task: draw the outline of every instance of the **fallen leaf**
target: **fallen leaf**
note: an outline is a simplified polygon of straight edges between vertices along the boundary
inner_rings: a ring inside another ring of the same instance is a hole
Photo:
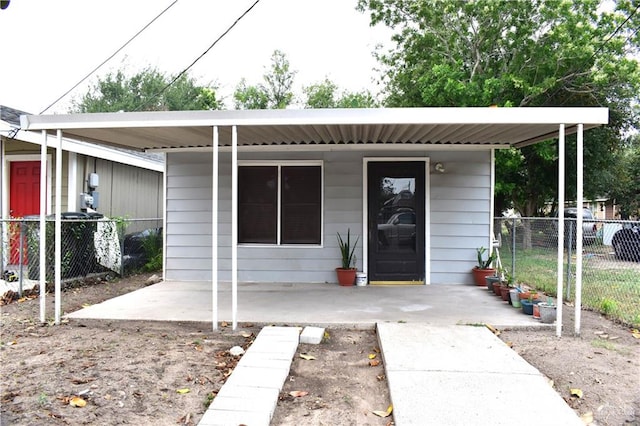
[[[289,395],[296,398],[298,397],[302,397],[308,395],[309,392],[305,391],[292,391],[288,393],[290,394]]]
[[[594,420],[592,412],[587,412],[583,414],[580,417],[584,424],[588,425],[589,424],[593,423]]]
[[[368,358],[372,360],[373,359],[375,359],[377,355],[373,353],[372,353],[368,355]]]
[[[373,350],[374,352],[379,353],[381,352],[379,348],[377,347],[376,346]]]
[[[640,330],[636,329],[632,329],[632,331],[631,332],[633,337],[637,339],[640,339]]]
[[[374,359],[369,361],[369,365],[373,367],[378,366],[380,363],[380,361],[376,359]]]
[[[509,341],[505,342],[505,343],[509,348],[513,348],[513,342]]]
[[[386,411],[377,410],[372,412],[374,414],[380,417],[387,417],[391,414],[393,410],[393,406],[391,405],[390,404]]]
[[[315,360],[316,358],[315,356],[307,354],[302,353],[299,355],[301,359],[308,360]]]
[[[226,328],[224,327],[228,327],[228,323],[225,321],[224,321],[220,323],[221,327]]]
[[[573,396],[577,396],[575,397],[582,398],[583,396],[583,391],[580,389],[576,388],[572,388],[571,390],[570,388],[570,394]]]
[[[72,397],[69,402],[69,405],[76,407],[81,407],[79,408],[85,407],[87,403],[86,402],[85,400],[79,397]]]
[[[241,336],[245,338],[249,338],[252,337],[253,334],[249,332],[243,331],[242,333],[241,331]]]
[[[190,392],[190,389],[188,388],[181,388],[183,389],[178,389],[175,391],[179,394],[186,394]]]
[[[378,381],[382,381],[386,378],[385,377],[382,373],[381,375],[377,375],[376,378]]]
[[[328,331],[325,331],[323,337],[325,340],[329,340],[330,339],[330,335]]]

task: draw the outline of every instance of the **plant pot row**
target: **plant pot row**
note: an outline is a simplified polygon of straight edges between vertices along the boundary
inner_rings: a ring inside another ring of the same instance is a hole
[[[490,292],[500,297],[504,301],[516,308],[521,308],[524,314],[530,315],[544,323],[553,323],[556,318],[556,306],[551,303],[546,303],[542,301],[537,293],[533,293],[528,291],[524,291],[504,285],[498,276],[487,276],[485,279],[485,284]]]

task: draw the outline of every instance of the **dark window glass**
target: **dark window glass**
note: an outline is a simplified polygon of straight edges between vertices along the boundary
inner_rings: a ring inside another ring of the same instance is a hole
[[[276,237],[277,233],[277,167],[239,167],[238,178],[238,241],[242,243],[277,243]]]
[[[281,185],[282,196],[281,243],[286,244],[320,244],[321,222],[321,166],[284,166],[281,170],[282,187]]]
[[[281,244],[321,244],[321,166],[282,166],[280,170],[281,182],[280,186]],[[278,166],[241,166],[239,170],[238,178],[239,190],[239,233],[238,238],[240,243],[256,243],[277,244],[278,188],[277,182]]]

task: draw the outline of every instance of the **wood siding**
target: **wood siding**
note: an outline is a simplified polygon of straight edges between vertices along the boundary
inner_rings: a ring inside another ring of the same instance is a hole
[[[430,177],[430,211],[426,215],[431,231],[431,283],[436,284],[463,284],[472,282],[470,270],[475,264],[476,247],[488,245],[491,219],[490,192],[491,188],[490,151],[411,153],[403,152],[308,152],[268,153],[239,153],[239,160],[322,160],[324,181],[323,206],[323,237],[321,246],[278,246],[240,245],[238,249],[238,276],[240,281],[271,282],[335,282],[335,268],[340,261],[335,232],[345,233],[348,228],[356,235],[362,234],[363,224],[362,175],[363,157],[430,157],[431,163],[442,162],[446,169],[445,173],[431,172]],[[211,153],[167,153],[166,280],[211,280]],[[219,280],[226,281],[231,280],[231,159],[229,153],[220,153],[219,216]],[[362,270],[362,243],[356,251],[358,269]]]

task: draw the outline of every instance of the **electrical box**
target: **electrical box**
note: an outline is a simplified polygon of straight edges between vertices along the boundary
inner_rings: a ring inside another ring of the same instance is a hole
[[[92,205],[91,207],[95,210],[97,210],[99,206],[99,192],[95,191],[91,191],[90,194],[93,200]]]
[[[94,189],[98,187],[99,185],[99,175],[96,173],[90,173],[88,179],[88,186],[92,189]]]
[[[92,196],[86,193],[81,193],[79,199],[79,206],[81,210],[86,210],[92,207],[94,200]]]

